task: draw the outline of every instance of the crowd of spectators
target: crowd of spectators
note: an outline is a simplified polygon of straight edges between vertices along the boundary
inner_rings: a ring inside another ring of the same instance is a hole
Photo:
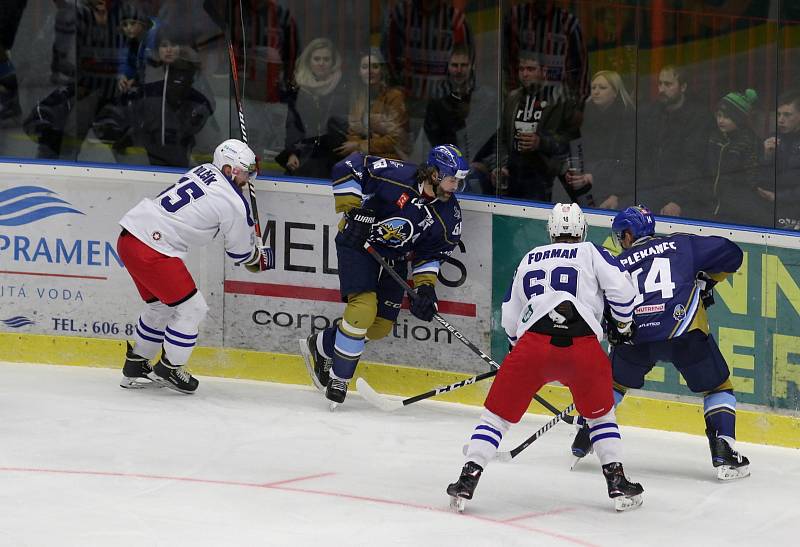
[[[461,1],[399,0],[383,6],[380,19],[361,51],[352,51],[337,33],[309,35],[303,43],[292,1],[260,0],[205,0],[187,22],[186,1],[170,0],[37,0],[52,6],[49,81],[36,96],[20,102],[22,85],[13,59],[27,0],[9,0],[0,28],[0,154],[7,148],[3,140],[15,129],[35,143],[35,158],[76,161],[87,143],[105,147],[117,163],[183,167],[200,163],[198,139],[216,142],[227,133],[235,134],[226,38],[231,37],[242,66],[239,74],[251,141],[267,171],[277,175],[326,179],[336,161],[355,151],[419,163],[421,151],[438,144],[457,144],[471,164],[465,192],[521,200],[553,202],[563,195],[585,207],[620,209],[641,201],[663,215],[800,230],[800,92],[785,92],[770,113],[770,100],[751,88],[728,89],[710,102],[695,92],[691,66],[664,64],[651,73],[630,73],[630,67],[600,54],[592,67],[580,21],[564,1],[526,0],[504,4],[494,32],[499,34],[500,51],[483,51],[489,41],[477,39]],[[242,24],[225,24],[228,15]]]

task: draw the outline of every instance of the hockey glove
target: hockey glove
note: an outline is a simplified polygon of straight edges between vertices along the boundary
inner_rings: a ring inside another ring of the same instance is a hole
[[[630,344],[636,333],[637,328],[635,323],[633,321],[625,322],[620,322],[609,317],[606,321],[606,333],[609,344],[616,346],[622,344]]]
[[[437,312],[437,298],[434,287],[428,284],[423,284],[416,287],[416,296],[411,299],[410,308],[411,313],[416,317],[424,321],[431,321]]]
[[[705,308],[707,309],[714,305],[715,303],[713,288],[717,282],[706,274],[707,273],[700,271],[697,275],[697,285],[700,292],[700,297]]]
[[[371,228],[376,219],[375,214],[372,210],[363,208],[354,208],[345,213],[345,226],[342,232],[341,243],[352,248],[361,248],[367,240],[370,234]]]
[[[262,271],[273,269],[275,268],[275,261],[273,249],[267,246],[260,246],[256,245],[254,249],[252,258],[244,264],[248,271],[255,273]],[[260,258],[262,255],[264,258],[264,270],[261,269]]]

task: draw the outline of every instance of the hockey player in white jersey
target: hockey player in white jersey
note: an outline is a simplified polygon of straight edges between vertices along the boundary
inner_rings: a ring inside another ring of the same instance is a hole
[[[484,403],[485,409],[469,440],[465,464],[458,480],[447,488],[453,509],[462,511],[466,500],[471,499],[484,467],[493,459],[503,437],[512,424],[519,421],[535,395],[546,382],[558,381],[569,388],[577,408],[588,420],[595,450],[601,462],[610,497],[619,512],[641,506],[643,489],[640,484],[628,482],[621,461],[621,439],[615,416],[610,363],[599,342],[604,337],[600,321],[607,304],[623,337],[633,335],[632,313],[637,293],[629,275],[615,258],[602,248],[586,241],[586,219],[577,204],[557,204],[549,215],[548,228],[551,244],[534,248],[521,259],[502,306],[502,325],[513,348],[504,360]]]
[[[215,149],[212,163],[203,164],[188,171],[173,185],[153,199],[146,198],[125,214],[120,223],[122,231],[117,244],[118,252],[146,305],[137,322],[133,348],[129,342],[120,387],[133,388],[166,386],[183,393],[194,393],[199,382],[186,370],[185,366],[197,341],[199,326],[209,308],[183,261],[191,247],[207,245],[219,232],[223,235],[226,253],[237,263],[254,272],[260,271],[262,255],[266,269],[274,268],[274,253],[256,238],[249,205],[242,193],[243,187],[257,175],[255,153],[242,141],[229,138]],[[160,361],[151,367],[150,363],[164,346]]]

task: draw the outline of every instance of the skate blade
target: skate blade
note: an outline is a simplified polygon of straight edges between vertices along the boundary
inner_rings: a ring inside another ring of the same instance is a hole
[[[142,378],[132,378],[124,377],[120,382],[120,387],[127,389],[146,389],[161,388],[165,386],[162,383]]]
[[[148,376],[154,383],[158,384],[163,387],[166,387],[174,391],[184,394],[190,395],[196,392],[182,389],[157,375],[155,372],[149,372]]]
[[[466,505],[466,499],[455,496],[450,496],[450,509],[455,512],[459,513],[463,513]]]
[[[726,466],[721,466],[717,468],[717,478],[722,481],[736,480],[750,476],[749,465],[738,467]]]
[[[578,464],[583,458],[581,457],[575,457],[570,467],[570,471],[573,471]]]
[[[329,402],[329,411],[334,413],[339,406],[339,403],[330,401],[332,402]]]
[[[619,512],[630,510],[634,509],[642,505],[643,501],[642,494],[637,495],[628,497],[629,496],[619,496],[614,498],[615,510]]]
[[[312,383],[319,391],[324,392],[326,386],[322,386],[314,371],[312,359],[305,339],[297,339],[300,347],[300,353],[304,361],[308,373],[312,381]]]

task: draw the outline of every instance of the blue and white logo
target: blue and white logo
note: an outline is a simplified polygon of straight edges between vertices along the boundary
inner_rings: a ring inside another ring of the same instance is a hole
[[[46,188],[35,186],[21,186],[0,191],[0,226],[18,226],[35,222],[42,219],[61,214],[73,213],[84,215],[81,211],[75,209],[66,201],[57,197],[57,193]]]
[[[4,320],[0,320],[5,326],[13,328],[20,328],[26,326],[35,324],[34,321],[24,316],[16,316]]]

